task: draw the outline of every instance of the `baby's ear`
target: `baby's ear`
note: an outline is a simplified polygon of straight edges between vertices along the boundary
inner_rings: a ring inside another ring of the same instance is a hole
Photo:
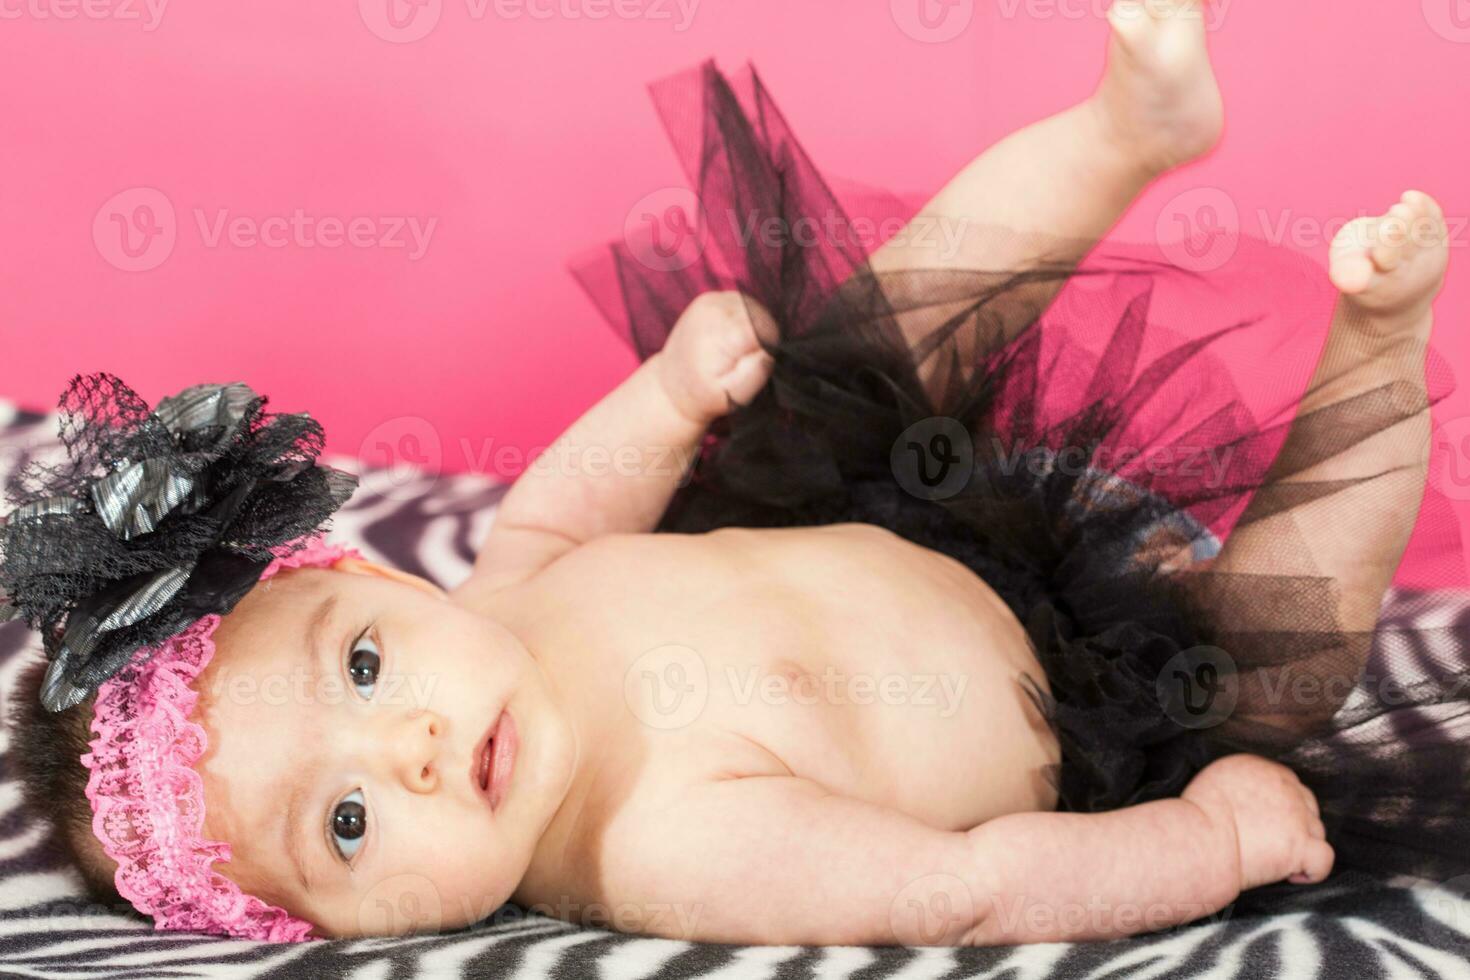
[[[344,573],[379,577],[410,586],[439,599],[448,599],[447,593],[436,584],[422,577],[366,559],[348,556],[341,558],[331,566],[333,570]]]

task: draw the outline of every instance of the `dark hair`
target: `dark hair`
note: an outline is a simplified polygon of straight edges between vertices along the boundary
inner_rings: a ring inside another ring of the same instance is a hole
[[[114,864],[92,832],[92,813],[85,791],[90,773],[79,760],[89,749],[93,696],[69,709],[55,713],[46,710],[40,700],[40,689],[49,663],[42,659],[21,668],[6,722],[11,735],[7,761],[19,774],[26,808],[33,818],[48,821],[53,827],[52,844],[80,871],[92,899],[110,907],[127,906],[115,889],[113,879]]]

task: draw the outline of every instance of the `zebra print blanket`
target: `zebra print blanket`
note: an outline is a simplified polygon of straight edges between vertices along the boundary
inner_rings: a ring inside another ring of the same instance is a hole
[[[1217,917],[1162,933],[1107,943],[976,949],[733,947],[648,939],[571,925],[507,907],[477,926],[454,934],[387,940],[334,941],[280,946],[155,931],[137,915],[88,904],[77,877],[49,850],[49,826],[22,815],[17,784],[5,764],[8,738],[0,731],[0,977],[251,977],[368,978],[450,976],[659,977],[1041,978],[1372,978],[1470,978],[1470,882],[1381,881],[1342,873],[1317,888],[1254,891]],[[372,556],[450,585],[464,578],[506,487],[479,476],[440,477],[401,470],[364,473],[362,488],[337,521],[337,534]],[[34,455],[55,453],[54,418],[22,412],[0,402],[0,481]],[[1400,595],[1393,596],[1385,615],[1454,617],[1470,627],[1470,603],[1462,598]],[[22,662],[41,654],[21,625],[0,626],[0,699],[6,695]]]

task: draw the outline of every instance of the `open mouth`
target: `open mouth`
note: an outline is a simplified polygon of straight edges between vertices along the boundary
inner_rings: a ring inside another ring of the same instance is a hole
[[[507,711],[502,711],[495,723],[482,742],[476,757],[476,767],[473,775],[478,789],[487,799],[493,811],[498,809],[505,797],[514,765],[518,741],[514,722]]]

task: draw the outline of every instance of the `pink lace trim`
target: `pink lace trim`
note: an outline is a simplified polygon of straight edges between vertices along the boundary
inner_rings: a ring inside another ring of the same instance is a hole
[[[86,792],[93,811],[92,830],[116,864],[115,887],[138,911],[155,919],[155,929],[196,931],[276,942],[295,942],[310,939],[313,925],[242,891],[236,884],[209,866],[231,858],[230,844],[203,838],[204,803],[201,777],[192,767],[209,744],[202,726],[188,719],[199,697],[190,685],[214,656],[213,636],[221,617],[210,614],[147,654],[143,652],[99,688],[91,726],[94,736],[81,762],[91,770]],[[260,581],[288,568],[329,566],[344,557],[361,557],[357,551],[315,537],[283,546]]]

